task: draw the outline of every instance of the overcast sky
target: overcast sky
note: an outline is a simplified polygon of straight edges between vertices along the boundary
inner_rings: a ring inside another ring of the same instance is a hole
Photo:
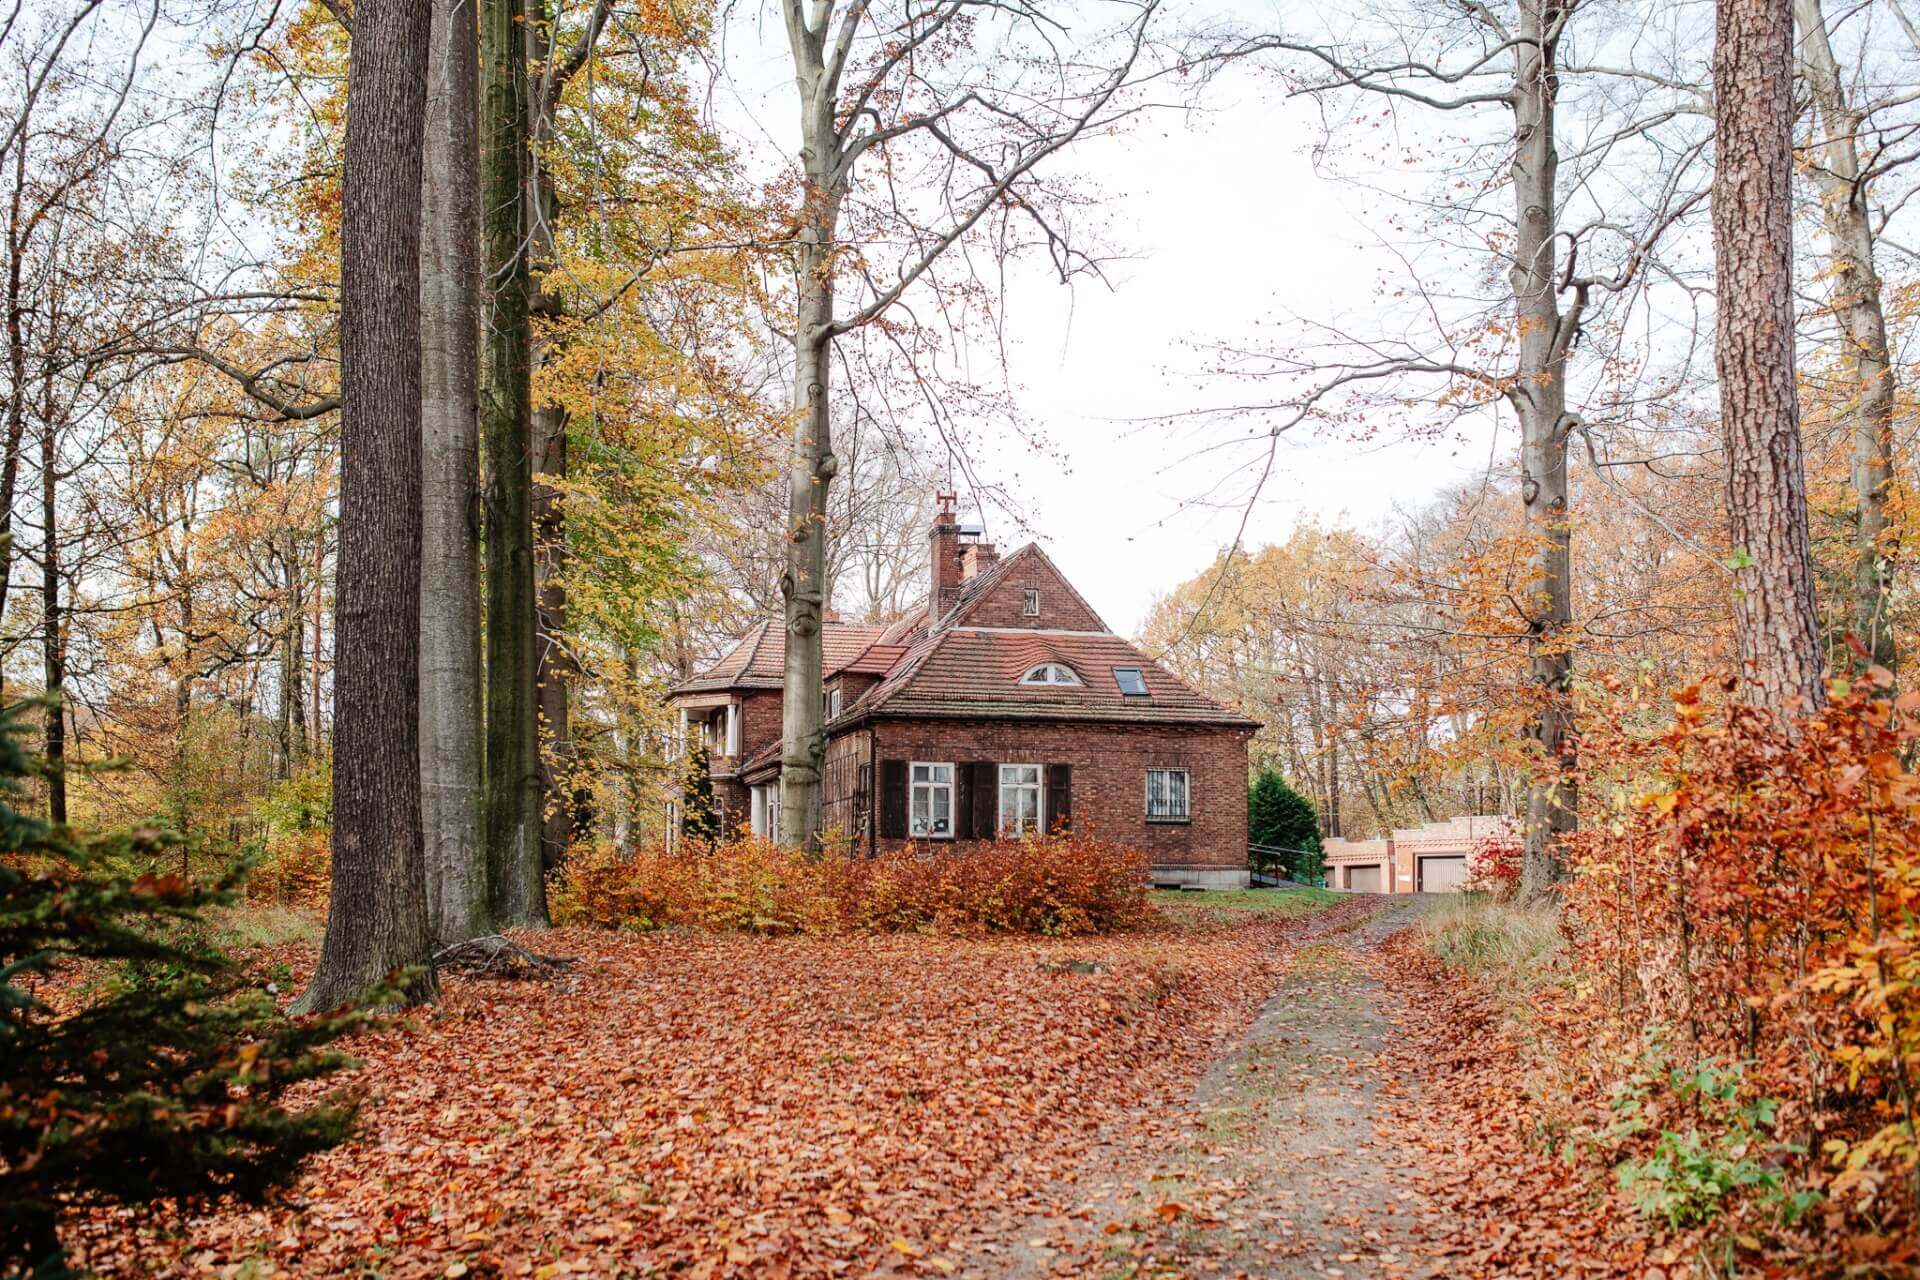
[[[1113,288],[1086,281],[1064,288],[1038,265],[1016,271],[1006,310],[1010,387],[1021,414],[1053,448],[1033,449],[1012,432],[991,432],[973,460],[982,480],[1007,486],[1027,527],[1000,510],[983,514],[1003,550],[1037,539],[1115,629],[1137,632],[1156,595],[1203,570],[1234,536],[1265,448],[1195,450],[1222,440],[1235,428],[1178,426],[1143,420],[1257,392],[1193,375],[1204,368],[1210,341],[1252,341],[1295,316],[1327,321],[1368,312],[1387,255],[1361,214],[1380,198],[1316,174],[1309,149],[1320,134],[1312,106],[1251,73],[1222,76],[1197,112],[1160,114],[1121,137],[1083,140],[1063,166],[1108,196],[1109,243],[1126,258],[1108,267]],[[1398,505],[1417,505],[1443,487],[1485,473],[1491,439],[1484,425],[1477,439],[1414,446],[1385,431],[1382,443],[1367,446],[1306,434],[1288,437],[1248,525],[1248,546],[1280,540],[1299,522],[1342,520],[1373,528]],[[783,32],[742,20],[729,32],[728,83],[719,109],[743,150],[769,157],[788,145],[795,108]],[[1272,11],[1262,0],[1225,0],[1251,22]],[[1288,21],[1297,29],[1308,6],[1289,4]]]

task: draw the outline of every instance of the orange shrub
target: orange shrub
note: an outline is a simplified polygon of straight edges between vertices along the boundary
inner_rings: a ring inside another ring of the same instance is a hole
[[[1802,1171],[1836,1200],[1872,1217],[1910,1212],[1916,1160],[1916,1069],[1920,1067],[1920,780],[1907,766],[1920,742],[1920,692],[1890,698],[1891,677],[1876,669],[1859,688],[1836,682],[1832,707],[1787,731],[1761,711],[1715,704],[1698,685],[1675,694],[1676,718],[1663,733],[1638,738],[1596,722],[1581,744],[1590,795],[1603,805],[1574,840],[1575,876],[1568,896],[1572,943],[1588,998],[1563,1011],[1566,1035],[1585,1042],[1593,1093],[1620,1088],[1619,1068],[1652,1030],[1686,1071],[1733,1069],[1746,1095],[1779,1103],[1778,1133],[1808,1151]]]
[[[1147,857],[1137,849],[1102,842],[1092,835],[1064,836],[890,852],[871,859],[834,854],[811,857],[756,837],[670,852],[654,849],[621,856],[604,849],[575,855],[554,895],[555,917],[561,922],[641,929],[677,926],[768,934],[933,930],[1075,934],[1134,927],[1149,917]]]

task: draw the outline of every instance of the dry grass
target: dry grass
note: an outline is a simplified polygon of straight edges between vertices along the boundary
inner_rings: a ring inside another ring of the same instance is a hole
[[[1485,894],[1471,893],[1442,898],[1428,913],[1421,927],[1428,948],[1450,967],[1493,984],[1497,989],[1515,996],[1524,996],[1553,980],[1563,961],[1563,937],[1558,919],[1552,912],[1529,908]]]

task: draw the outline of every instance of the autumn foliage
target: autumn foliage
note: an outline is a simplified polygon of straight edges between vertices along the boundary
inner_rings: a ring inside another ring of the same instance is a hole
[[[1889,1219],[1911,1222],[1916,1171],[1916,1057],[1920,1055],[1920,963],[1913,924],[1920,909],[1920,782],[1909,766],[1920,740],[1920,691],[1891,696],[1891,676],[1877,667],[1857,686],[1836,682],[1831,707],[1789,731],[1763,712],[1719,699],[1732,685],[1690,686],[1677,693],[1671,725],[1646,737],[1597,724],[1583,743],[1597,802],[1608,807],[1575,840],[1576,873],[1568,901],[1570,938],[1584,997],[1566,1009],[1562,1034],[1586,1052],[1561,1055],[1582,1065],[1575,1091],[1630,1101],[1637,1120],[1612,1132],[1625,1171],[1710,1167],[1713,1144],[1738,1129],[1724,1162],[1736,1193],[1741,1169],[1784,1207],[1786,1182],[1857,1226],[1856,1240],[1890,1242]]]
[[[553,903],[562,922],[641,930],[676,926],[766,934],[814,934],[929,930],[1070,935],[1107,932],[1139,925],[1149,916],[1147,855],[1135,848],[1104,841],[1091,834],[1064,834],[1043,839],[1007,840],[931,850],[909,848],[865,858],[833,854],[813,856],[757,838],[641,851],[624,856],[604,849],[574,857]]]

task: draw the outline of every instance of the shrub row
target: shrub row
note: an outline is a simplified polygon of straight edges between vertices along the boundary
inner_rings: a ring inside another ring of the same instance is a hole
[[[576,852],[552,898],[556,922],[654,930],[671,926],[771,934],[928,930],[1031,933],[1061,935],[1111,931],[1139,925],[1149,917],[1147,855],[1135,848],[1102,841],[1091,835],[1061,835],[1040,839],[905,849],[868,858],[834,853],[812,856],[756,838],[621,853],[603,848]]]

